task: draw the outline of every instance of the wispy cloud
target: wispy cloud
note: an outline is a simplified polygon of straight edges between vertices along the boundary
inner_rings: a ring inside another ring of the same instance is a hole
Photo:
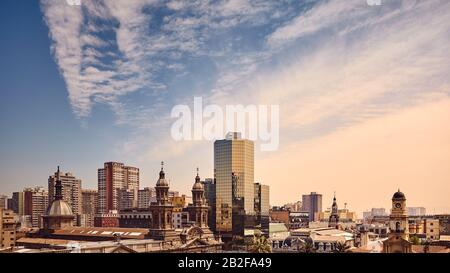
[[[42,7],[52,40],[55,59],[66,82],[70,100],[75,113],[80,118],[87,118],[95,104],[108,104],[116,114],[117,123],[131,125],[134,129],[127,150],[139,139],[168,137],[168,130],[150,131],[155,127],[168,129],[170,122],[169,115],[172,104],[191,102],[194,95],[201,93],[207,102],[223,104],[238,100],[243,103],[277,103],[281,105],[284,136],[298,136],[300,132],[305,135],[315,136],[421,101],[447,95],[449,65],[445,58],[446,46],[449,42],[449,1],[384,1],[382,6],[368,6],[364,0],[338,1],[166,1],[147,0],[117,1],[82,1],[82,6],[69,6],[57,0],[41,0]]]

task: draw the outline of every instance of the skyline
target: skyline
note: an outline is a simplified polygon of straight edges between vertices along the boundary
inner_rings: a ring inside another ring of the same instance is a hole
[[[271,206],[301,200],[301,195],[314,191],[323,193],[324,208],[331,205],[334,190],[341,208],[346,201],[350,209],[360,213],[373,207],[389,207],[391,193],[399,188],[408,196],[408,206],[424,206],[431,214],[434,208],[450,211],[447,195],[450,191],[450,85],[447,46],[450,42],[450,3],[446,1],[383,1],[381,6],[368,6],[365,0],[276,2],[268,1],[219,1],[214,5],[208,2],[156,1],[82,1],[82,6],[69,6],[62,1],[45,0],[32,2],[5,1],[0,12],[1,93],[0,110],[0,194],[8,194],[27,186],[44,185],[57,164],[83,181],[83,188],[96,189],[97,171],[106,161],[119,161],[141,169],[141,188],[154,185],[161,160],[167,162],[167,172],[172,181],[171,188],[188,194],[198,166],[203,178],[213,177],[213,142],[204,140],[175,142],[170,136],[171,110],[177,104],[192,105],[194,96],[201,96],[208,104],[278,104],[280,108],[280,149],[274,152],[255,151],[255,181],[271,186]]]

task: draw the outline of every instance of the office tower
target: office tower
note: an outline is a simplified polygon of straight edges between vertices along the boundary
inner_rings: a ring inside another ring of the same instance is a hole
[[[130,209],[138,207],[137,206],[137,201],[138,203],[137,197],[137,193],[138,192],[133,189],[124,188],[118,190],[118,197],[119,203],[118,210],[121,211]]]
[[[99,207],[98,213],[102,214],[107,213],[111,210],[118,210],[120,205],[119,200],[119,189],[126,189],[136,191],[135,197],[137,200],[137,192],[139,188],[139,169],[134,167],[126,166],[122,163],[112,162],[104,163],[104,168],[98,169],[98,193]]]
[[[89,227],[93,227],[94,225],[94,218],[96,213],[96,209],[98,205],[98,194],[96,190],[92,190],[84,189],[82,191],[82,215],[80,221],[80,226]]]
[[[12,210],[8,210],[3,208],[0,208],[0,249],[3,248],[7,248],[14,247],[16,242],[16,226],[17,224],[15,219],[14,218],[14,213]]]
[[[255,196],[254,194],[255,210],[257,219],[256,222],[260,225],[262,233],[269,236],[270,209],[269,200],[269,185],[262,185],[259,183],[255,183],[254,186]]]
[[[316,221],[318,216],[318,213],[322,211],[322,195],[315,192],[311,192],[311,194],[302,196],[302,201],[303,211],[307,211],[309,214],[309,220],[312,221]]]
[[[76,217],[82,213],[82,180],[78,179],[70,172],[64,173],[60,171],[56,171],[53,175],[49,176],[48,183],[48,198],[50,204],[55,198],[55,194],[56,178],[58,174],[62,184],[62,197],[65,202],[71,207],[73,213]]]
[[[202,182],[204,187],[205,193],[206,204],[207,204],[209,208],[208,213],[208,225],[212,231],[216,232],[216,186],[213,178],[207,178]]]
[[[24,215],[27,215],[31,217],[31,221],[32,227],[37,227],[41,228],[43,225],[42,220],[42,216],[45,215],[49,202],[48,196],[48,192],[42,187],[37,187],[33,188],[24,188]]]
[[[4,195],[0,195],[0,209],[7,209],[8,205],[7,204],[8,196]]]
[[[245,229],[253,229],[255,225],[254,196],[254,145],[253,141],[242,139],[239,133],[228,133],[225,139],[214,141],[214,166],[216,173],[216,230],[226,236],[232,235],[243,236]]]
[[[152,188],[146,187],[146,188],[139,190],[138,191],[138,208],[141,209],[148,209],[150,205],[151,202],[156,202],[156,192],[154,188]]]
[[[14,192],[12,196],[12,209],[14,213],[20,216],[24,215],[24,192]]]

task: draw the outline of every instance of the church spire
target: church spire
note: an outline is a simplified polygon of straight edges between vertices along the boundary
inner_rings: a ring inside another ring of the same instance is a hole
[[[195,182],[200,182],[199,172],[199,168],[197,166],[197,174],[195,178]]]
[[[55,195],[54,199],[57,200],[62,200],[62,183],[60,179],[60,169],[58,165],[57,170],[56,176],[55,191]]]
[[[159,174],[159,178],[161,179],[165,179],[164,165],[164,161],[161,161],[161,170]]]

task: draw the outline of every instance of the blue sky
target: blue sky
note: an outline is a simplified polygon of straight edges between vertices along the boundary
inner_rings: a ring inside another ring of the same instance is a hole
[[[342,191],[341,196],[360,210],[370,206],[353,197],[354,183],[361,183],[361,177],[354,178],[335,173],[336,181],[331,182],[308,173],[306,168],[327,170],[325,163],[318,162],[312,167],[307,159],[313,156],[303,152],[307,143],[321,143],[325,138],[360,127],[375,121],[435,103],[441,103],[449,98],[449,76],[448,46],[450,38],[450,12],[448,0],[414,1],[386,0],[379,6],[370,6],[363,0],[339,1],[168,1],[141,0],[119,1],[81,1],[82,6],[70,6],[64,1],[51,0],[31,1],[7,1],[2,2],[1,16],[0,111],[0,192],[8,193],[31,185],[46,185],[46,179],[58,164],[82,179],[85,188],[96,188],[96,170],[106,161],[119,161],[141,168],[143,186],[152,186],[157,176],[159,162],[164,159],[175,189],[188,193],[198,165],[203,177],[212,177],[212,143],[207,141],[175,142],[170,138],[170,110],[178,103],[192,104],[194,96],[202,96],[205,102],[221,105],[241,103],[246,104],[280,104],[280,151],[268,153],[256,152],[256,179],[271,186],[273,203],[285,202],[283,188],[287,185],[297,188],[286,197],[293,202],[304,192],[318,190],[331,198],[333,190]],[[398,174],[411,168],[411,163],[402,159],[403,164],[384,172],[392,175],[377,176],[386,186],[377,195],[379,200],[400,186],[408,187],[409,176],[402,177]],[[441,198],[430,198],[439,192],[448,192],[449,172],[437,166],[435,188],[428,192],[429,200],[438,200],[428,206],[439,208],[447,207],[447,203]],[[437,155],[424,152],[414,164],[440,166],[450,161],[448,151]],[[413,192],[418,192],[424,182],[416,172]],[[278,164],[285,162],[304,162],[305,166],[291,167]],[[272,173],[284,173],[282,185]],[[380,170],[368,168],[366,175],[371,177]],[[350,160],[342,162],[341,170],[348,167]],[[326,140],[337,147],[342,144],[332,140]],[[423,206],[417,194],[415,203]],[[393,132],[385,131],[381,135],[388,136]],[[322,154],[319,149],[310,153]],[[448,134],[447,129],[438,134]]]

